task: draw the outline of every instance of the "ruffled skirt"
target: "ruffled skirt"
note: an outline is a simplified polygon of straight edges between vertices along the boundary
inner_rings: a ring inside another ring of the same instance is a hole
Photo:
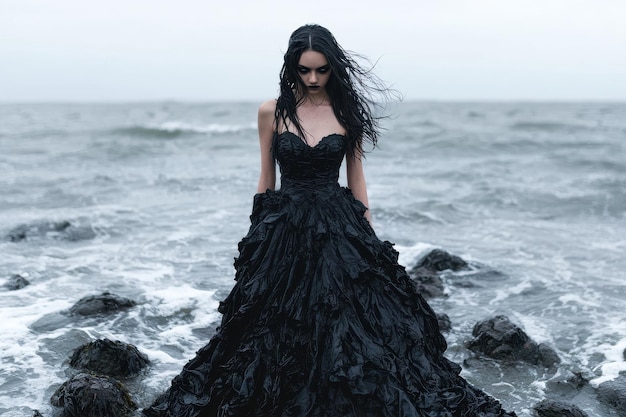
[[[146,416],[319,417],[515,416],[502,410],[498,401],[467,383],[459,374],[461,369],[443,356],[447,344],[439,330],[436,316],[421,295],[416,292],[391,243],[378,239],[364,216],[366,208],[345,188],[335,185],[315,192],[271,190],[255,196],[249,232],[239,244],[239,256],[235,259],[236,285],[218,309],[224,315],[215,335],[183,369],[166,392],[157,398],[152,406],[143,411]]]

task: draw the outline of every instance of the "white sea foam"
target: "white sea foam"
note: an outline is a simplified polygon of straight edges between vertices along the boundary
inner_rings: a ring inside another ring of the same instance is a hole
[[[393,245],[398,252],[399,263],[404,266],[409,267],[413,266],[421,257],[425,255],[430,251],[439,247],[432,244],[423,242],[419,242],[414,245],[409,246],[397,245],[399,244]]]
[[[564,305],[574,305],[590,307],[599,307],[601,302],[600,300],[595,300],[589,297],[583,297],[577,294],[573,294],[569,293],[561,296],[557,299]]]
[[[191,132],[208,134],[206,133],[222,133],[237,132],[245,130],[252,130],[256,129],[256,123],[253,123],[245,125],[237,125],[213,123],[205,125],[198,125],[189,123],[182,121],[168,121],[155,126],[148,126],[151,128],[155,128],[169,132]]]
[[[523,330],[528,334],[530,338],[537,342],[551,343],[553,339],[552,330],[550,324],[541,317],[519,314],[515,314],[515,318],[519,321]]]
[[[152,305],[153,311],[156,315],[165,316],[171,315],[183,308],[193,309],[198,305],[202,306],[203,310],[215,308],[217,302],[213,300],[214,291],[199,290],[188,285],[184,284],[174,287],[163,288],[156,290],[146,292],[145,297],[153,301]]]
[[[1,377],[5,382],[0,393],[0,407],[16,406],[29,407],[33,409],[40,408],[48,401],[44,397],[46,390],[51,386],[59,382],[59,378],[55,371],[59,365],[46,363],[38,353],[40,344],[38,336],[34,335],[29,326],[43,315],[67,308],[69,304],[64,300],[45,299],[44,295],[31,288],[30,293],[23,291],[18,298],[22,301],[22,306],[7,306],[6,299],[15,295],[8,292],[0,292],[0,319],[2,331],[2,340],[0,344],[0,354],[2,361]]]
[[[518,283],[517,285],[495,291],[495,296],[489,303],[492,305],[496,305],[507,298],[512,295],[518,295],[522,293],[532,287],[532,283],[527,280]]]
[[[590,381],[593,386],[597,386],[602,383],[617,378],[621,372],[626,372],[626,361],[623,359],[626,351],[626,320],[622,317],[613,317],[612,319],[606,320],[603,324],[603,334],[612,336],[611,341],[598,344],[589,348],[593,352],[599,353],[603,355],[605,359],[602,363],[597,366],[601,373],[600,376]]]

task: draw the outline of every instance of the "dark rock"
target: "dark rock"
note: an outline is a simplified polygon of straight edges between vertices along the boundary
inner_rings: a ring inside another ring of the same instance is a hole
[[[600,384],[597,389],[597,394],[600,401],[615,408],[619,416],[623,417],[626,416],[626,375],[622,374],[617,378]]]
[[[30,283],[27,279],[22,276],[18,274],[13,274],[4,285],[8,290],[13,291],[21,289],[29,285],[30,285]]]
[[[48,237],[57,239],[73,241],[84,240],[95,238],[96,234],[90,225],[84,226],[78,225],[74,225],[68,221],[52,222],[46,221],[20,225],[10,230],[6,237],[9,241],[18,242],[29,238],[40,237]]]
[[[87,370],[97,373],[113,377],[120,377],[125,378],[136,374],[150,363],[146,355],[138,351],[135,346],[118,341],[112,341],[108,339],[100,339],[84,345],[76,349],[70,360],[70,365],[75,368]]]
[[[575,405],[562,401],[546,399],[534,406],[534,415],[538,417],[588,417],[587,414]]]
[[[131,416],[137,406],[133,401],[127,388],[117,380],[106,376],[97,376],[84,373],[79,373],[71,378],[59,387],[50,399],[53,406],[63,408],[61,417],[122,417]]]
[[[537,346],[537,353],[532,355],[533,358],[536,356],[538,363],[546,367],[550,367],[556,364],[560,363],[560,358],[554,349],[544,343],[539,343]],[[530,363],[536,363],[532,359]]]
[[[432,271],[440,272],[446,270],[458,271],[468,267],[468,263],[458,256],[452,255],[445,251],[440,249],[434,249],[425,256],[416,264],[415,269],[423,268]]]
[[[445,296],[443,280],[435,273],[425,269],[418,269],[414,268],[409,273],[418,293],[419,293],[426,298],[440,297]]]
[[[97,318],[107,314],[112,314],[136,306],[135,302],[131,300],[108,292],[105,292],[100,295],[95,295],[84,297],[75,303],[69,310],[65,311],[50,313],[43,316],[31,324],[29,328],[38,332],[46,332],[55,330],[69,325],[74,321],[79,320],[83,320],[87,317],[93,317]]]
[[[67,221],[63,221],[59,222],[42,222],[31,224],[20,225],[9,231],[7,238],[11,241],[15,242],[23,240],[32,235],[44,235],[48,233],[61,232],[70,227],[71,223]]]
[[[38,410],[34,410],[33,415],[32,417],[43,417],[43,416]]]
[[[444,283],[442,279],[439,275],[440,272],[448,270],[456,271],[467,268],[468,264],[464,260],[457,256],[451,255],[445,251],[440,249],[434,249],[418,261],[418,263],[412,268],[408,272],[414,283],[418,292],[426,298],[441,297],[445,295],[444,288]]]
[[[440,330],[440,331],[445,332],[449,331],[451,328],[451,321],[448,315],[444,313],[437,313],[436,315]]]
[[[558,355],[550,348],[546,345],[542,344],[540,345],[535,342],[520,328],[513,323],[505,316],[500,315],[477,323],[474,327],[472,333],[474,337],[467,345],[469,349],[495,359],[511,362],[522,361],[541,366],[550,367],[560,362]]]
[[[136,305],[134,301],[111,293],[107,291],[99,295],[94,295],[81,298],[79,301],[70,308],[69,313],[73,315],[89,316],[94,315],[110,313],[130,308]]]

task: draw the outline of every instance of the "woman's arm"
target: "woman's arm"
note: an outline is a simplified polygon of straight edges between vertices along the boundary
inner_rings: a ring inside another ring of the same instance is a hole
[[[369,205],[365,177],[362,162],[362,154],[356,154],[353,156],[347,155],[346,159],[347,177],[348,187],[352,192],[356,199],[365,205],[369,209],[364,213],[372,228],[373,226]]]
[[[262,193],[268,189],[275,190],[276,174],[275,162],[271,150],[272,141],[274,132],[274,115],[276,104],[275,99],[262,103],[258,111],[258,132],[260,144],[261,170],[258,183],[257,192]]]

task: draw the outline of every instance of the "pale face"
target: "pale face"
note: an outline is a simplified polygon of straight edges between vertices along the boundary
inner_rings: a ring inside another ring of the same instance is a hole
[[[311,95],[326,94],[325,88],[331,74],[331,70],[325,55],[319,52],[309,50],[302,53],[299,61],[297,70],[304,84],[307,88],[307,93]]]

